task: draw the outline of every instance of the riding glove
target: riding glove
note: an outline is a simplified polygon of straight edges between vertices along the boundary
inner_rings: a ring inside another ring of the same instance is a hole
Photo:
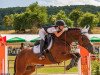
[[[67,31],[69,29],[67,27],[63,29],[63,31]]]

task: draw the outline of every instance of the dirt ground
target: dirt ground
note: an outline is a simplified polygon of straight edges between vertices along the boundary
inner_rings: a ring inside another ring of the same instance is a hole
[[[6,31],[3,30],[1,32],[0,30],[0,34],[17,34],[15,31],[16,30],[6,30],[8,31],[4,30]],[[91,30],[93,34],[100,34],[100,27],[93,27],[95,28]],[[26,33],[20,33],[22,32],[18,33],[19,34],[34,34],[35,32],[34,31],[26,30]]]
[[[100,34],[100,27],[95,27],[92,31],[93,34]]]

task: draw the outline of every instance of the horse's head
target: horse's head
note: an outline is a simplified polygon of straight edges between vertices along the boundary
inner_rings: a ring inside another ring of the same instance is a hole
[[[69,28],[68,31],[65,31],[60,38],[61,39],[64,41],[68,42],[66,43],[70,45],[71,43],[76,41],[80,44],[79,45],[85,48],[91,53],[93,53],[93,47],[89,39],[89,34],[88,33],[89,27],[85,28],[87,27],[83,28],[82,30],[78,28]]]
[[[88,31],[90,27],[85,28],[87,27],[85,26],[81,31],[81,35],[79,37],[79,42],[78,40],[79,45],[80,45],[85,48],[91,53],[93,53],[93,47],[89,39],[89,36]]]

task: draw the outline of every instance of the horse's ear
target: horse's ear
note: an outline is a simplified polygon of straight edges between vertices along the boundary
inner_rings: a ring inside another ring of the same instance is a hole
[[[86,25],[85,27],[82,29],[86,29]]]
[[[87,29],[88,31],[90,27],[90,26],[88,24]]]
[[[84,27],[81,32],[84,33],[88,33],[90,26],[88,25]]]
[[[90,27],[91,26],[87,25],[82,29],[84,29],[88,31]]]

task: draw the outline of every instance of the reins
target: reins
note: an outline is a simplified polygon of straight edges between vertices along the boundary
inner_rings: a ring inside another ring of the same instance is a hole
[[[66,36],[67,38],[67,36],[72,34],[67,33],[69,34],[65,34],[68,32],[65,32],[64,35],[64,39],[60,39],[62,43],[63,43],[70,47],[70,45],[67,41]],[[74,37],[70,36],[70,40],[74,40],[76,39]],[[83,36],[79,36],[79,41],[82,41],[81,38]],[[66,45],[65,48],[66,50]],[[76,42],[77,41],[75,41],[75,42]]]
[[[64,39],[58,38],[57,39],[62,43],[66,45],[64,48],[65,52],[68,46],[70,49],[70,45],[66,38],[66,37],[70,35],[72,35],[68,33],[67,35],[67,31],[66,31],[62,34],[64,34]],[[70,40],[75,40],[75,38],[71,36],[70,36]],[[55,63],[60,63],[58,61],[54,59],[52,60],[55,60]],[[69,51],[69,50],[68,49],[68,51]]]

